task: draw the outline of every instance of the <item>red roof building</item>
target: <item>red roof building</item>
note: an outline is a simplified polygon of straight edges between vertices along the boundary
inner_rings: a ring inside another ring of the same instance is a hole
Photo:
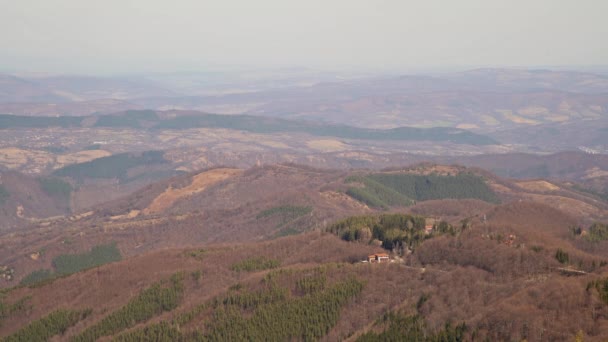
[[[386,262],[390,261],[390,258],[388,254],[384,253],[377,253],[368,256],[368,262],[372,263],[374,262],[378,262],[378,263],[382,262]]]

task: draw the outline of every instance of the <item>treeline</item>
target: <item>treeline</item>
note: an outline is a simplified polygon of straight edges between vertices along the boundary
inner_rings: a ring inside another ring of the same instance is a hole
[[[381,173],[364,176],[350,176],[345,179],[345,183],[360,183],[364,187],[353,186],[349,187],[346,193],[353,198],[366,204],[371,207],[386,209],[392,206],[407,206],[412,204],[416,201],[422,201],[436,199],[458,199],[463,198],[478,199],[492,203],[498,203],[499,199],[496,195],[487,185],[482,178],[471,174],[462,173],[454,176],[404,174],[391,174]]]
[[[296,281],[296,293],[303,295],[310,294],[322,291],[326,288],[327,282],[324,270],[318,270],[314,275],[306,276]]]
[[[57,277],[71,274],[94,267],[121,260],[122,256],[115,243],[103,245],[99,245],[92,248],[90,252],[75,254],[64,254],[53,258],[52,263],[54,270],[40,270],[34,271],[26,276],[21,281],[21,285],[30,285],[34,284]]]
[[[38,320],[32,322],[12,335],[9,336],[3,339],[3,342],[19,342],[23,341],[34,342],[43,342],[47,341],[52,337],[59,334],[63,335],[67,329],[86,317],[92,312],[90,309],[80,311],[60,309]]]
[[[95,159],[91,161],[83,163],[69,165],[57,170],[53,172],[53,175],[59,177],[70,177],[79,181],[89,178],[119,179],[121,181],[126,181],[128,178],[128,170],[134,167],[141,166],[146,166],[163,164],[167,163],[163,156],[163,151],[148,151],[139,153],[123,153],[101,158]]]
[[[10,196],[10,194],[9,192],[4,185],[0,184],[0,206],[5,204]]]
[[[560,248],[558,248],[555,255],[556,260],[562,264],[568,264],[570,261],[569,254]]]
[[[184,338],[181,332],[175,326],[163,321],[163,322],[151,324],[142,328],[127,332],[116,337],[111,341],[118,342],[138,342],[143,341],[166,342],[173,342],[184,341]]]
[[[183,294],[183,274],[177,273],[171,277],[169,284],[157,283],[146,289],[120,309],[111,313],[96,324],[86,329],[81,333],[73,337],[70,341],[77,342],[94,341],[104,336],[113,335],[137,324],[145,321],[166,311],[170,311],[176,308],[181,301]]]
[[[276,238],[300,233],[308,222],[299,219],[313,212],[313,208],[310,206],[304,206],[284,205],[267,209],[260,212],[256,216],[256,220],[268,219],[272,222],[276,222],[275,228],[279,230],[275,233],[273,237]]]
[[[275,207],[265,210],[261,211],[256,217],[256,219],[260,219],[272,216],[278,215],[284,218],[284,219],[291,220],[310,213],[312,212],[312,207],[308,206],[297,206],[286,205],[280,206]]]
[[[407,315],[400,313],[389,312],[384,315],[382,319],[377,322],[375,326],[385,326],[381,332],[370,331],[359,337],[356,342],[383,342],[387,341],[404,342],[456,342],[465,341],[467,328],[466,324],[462,323],[458,325],[454,326],[448,323],[440,331],[433,333],[429,332],[423,317],[418,315]]]
[[[138,128],[142,128],[142,122],[146,122],[150,123],[157,122],[159,119],[155,111],[151,110],[128,110],[125,114],[121,115],[105,115],[99,116],[95,124],[95,127],[111,127]]]
[[[366,176],[368,178],[393,190],[402,195],[414,200],[419,201],[438,199],[477,199],[492,203],[498,203],[499,199],[481,177],[472,174],[462,173],[452,176],[434,175],[394,174],[380,173]]]
[[[364,187],[349,187],[346,193],[350,196],[359,201],[364,203],[370,207],[387,209],[392,206],[408,206],[413,204],[413,200],[402,194],[376,181],[369,177],[363,176],[350,176],[345,179],[345,183],[360,183],[364,185]]]
[[[127,342],[136,341],[288,341],[292,340],[315,341],[325,336],[338,321],[343,306],[361,293],[364,284],[353,278],[348,278],[328,286],[324,272],[314,272],[296,279],[294,288],[278,285],[283,279],[279,279],[284,273],[274,271],[262,280],[260,289],[250,290],[242,286],[234,286],[228,293],[196,307],[190,312],[182,314],[173,322],[161,322],[120,335],[115,341]],[[204,317],[200,317],[202,325],[190,331],[182,331],[181,326],[190,322],[204,313]]]
[[[231,265],[231,269],[238,272],[243,271],[251,272],[253,271],[257,271],[276,268],[276,267],[280,266],[280,261],[275,259],[271,259],[266,257],[260,256],[262,257],[256,257],[248,258],[239,262],[235,263]]]
[[[43,191],[49,195],[61,198],[69,201],[73,188],[71,184],[58,178],[40,178],[39,183]]]
[[[412,250],[430,236],[425,233],[425,217],[402,214],[383,214],[381,215],[370,215],[349,217],[343,220],[339,221],[328,227],[328,231],[339,236],[344,240],[349,241],[359,241],[364,243],[368,243],[374,239],[381,240],[383,248],[391,250],[397,247],[406,247]],[[442,228],[446,227],[448,230],[451,226],[446,223],[441,223]]]
[[[201,334],[201,340],[222,341],[278,341],[295,340],[314,341],[326,335],[339,319],[342,306],[352,298],[360,294],[363,288],[363,284],[355,279],[348,279],[322,291],[284,301],[269,304],[260,306],[249,315],[244,315],[242,311],[231,305],[224,305],[215,311],[211,320],[207,325],[205,333]]]
[[[497,163],[502,166],[496,166],[488,170],[499,176],[507,178],[523,179],[527,179],[542,178],[546,179],[551,177],[552,173],[548,165],[544,163],[537,165],[530,166],[526,168],[520,168],[516,167],[512,168],[504,163]]]
[[[582,186],[577,184],[573,184],[571,187],[575,190],[587,193],[600,198],[605,201],[608,201],[608,188],[606,188],[602,190],[596,190],[585,187]],[[539,178],[541,177],[536,177]]]
[[[272,284],[261,290],[257,291],[249,291],[245,290],[241,291],[233,291],[229,293],[222,298],[216,298],[214,305],[215,307],[224,306],[232,306],[244,309],[254,309],[262,305],[282,302],[288,299],[290,294],[289,289]]]
[[[369,243],[373,240],[377,240],[381,241],[382,247],[388,250],[396,250],[403,255],[406,248],[412,251],[416,248],[424,241],[438,235],[444,234],[457,235],[469,227],[469,220],[462,220],[460,226],[455,226],[443,221],[434,224],[430,233],[426,232],[426,218],[419,216],[415,216],[404,214],[384,214],[380,215],[375,215],[353,216],[337,222],[328,227],[327,231],[337,235],[346,241],[358,241],[364,243]]]
[[[0,114],[0,129],[15,128],[19,127],[26,128],[68,127],[81,126],[84,117],[73,117],[69,116],[59,117],[46,117],[22,116]]]
[[[55,275],[53,271],[48,269],[39,269],[41,270],[37,270],[33,271],[24,277],[20,282],[21,285],[30,285],[40,283],[47,280],[51,279],[55,277]]]
[[[99,245],[92,248],[90,252],[78,254],[71,254],[59,255],[52,260],[52,263],[57,273],[61,275],[75,273],[79,271],[112,262],[120,261],[122,258],[121,254],[116,245],[116,243],[110,243],[112,244]]]
[[[492,138],[461,129],[440,127],[431,128],[400,127],[392,129],[372,129],[340,125],[321,125],[313,123],[273,118],[269,118],[246,115],[225,115],[201,114],[194,116],[180,116],[159,122],[154,128],[163,129],[217,128],[233,129],[259,133],[297,132],[306,133],[316,136],[329,136],[348,139],[383,140],[408,141],[416,140],[433,141],[447,141],[465,144],[480,145],[497,144]]]
[[[599,297],[604,303],[608,305],[608,278],[603,278],[605,279],[599,279],[589,282],[587,286],[587,291],[591,291],[589,290],[594,289],[598,292]]]
[[[9,317],[18,312],[22,312],[27,308],[26,304],[31,298],[31,296],[28,296],[21,298],[14,303],[10,304],[5,303],[2,298],[4,295],[3,293],[0,298],[0,328],[4,320]]]
[[[487,136],[474,133],[463,129],[444,127],[427,128],[407,127],[401,127],[390,129],[373,129],[339,125],[329,125],[310,122],[246,115],[221,115],[202,113],[196,115],[180,116],[167,119],[160,119],[154,110],[132,110],[120,115],[103,115],[98,117],[95,127],[121,127],[139,129],[147,128],[154,129],[169,129],[216,128],[230,129],[258,133],[270,133],[293,132],[307,133],[316,136],[328,136],[347,139],[410,141],[446,141],[463,144],[482,145],[497,144],[497,141]],[[82,126],[84,117],[39,117],[4,115],[0,115],[0,129],[4,128],[27,127],[34,128]]]
[[[586,237],[589,241],[596,242],[608,240],[608,224],[595,223],[589,227],[587,236]]]

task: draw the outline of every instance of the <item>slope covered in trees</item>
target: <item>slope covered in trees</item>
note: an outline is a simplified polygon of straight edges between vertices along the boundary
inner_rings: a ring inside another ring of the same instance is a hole
[[[5,319],[18,312],[23,312],[27,308],[28,304],[27,303],[32,298],[28,296],[19,299],[14,303],[9,304],[4,302],[4,298],[6,294],[3,291],[0,295],[0,328],[3,324]]]
[[[590,241],[596,242],[608,240],[608,226],[607,224],[597,223],[597,222],[590,226],[590,227],[586,236],[586,238]]]
[[[302,171],[285,166],[270,169],[273,175],[285,175],[264,180],[267,168],[257,168],[236,181],[230,180],[185,201],[190,206],[167,213],[169,220],[162,228],[144,231],[161,217],[139,217],[134,221],[109,219],[122,212],[107,212],[81,222],[82,240],[71,244],[61,242],[79,236],[68,219],[57,222],[62,235],[53,235],[48,226],[32,233],[40,240],[53,238],[55,242],[38,261],[28,257],[31,252],[43,251],[44,244],[34,245],[18,257],[36,266],[28,269],[16,266],[18,276],[49,263],[57,254],[90,246],[90,241],[105,241],[118,235],[120,250],[133,258],[35,286],[15,288],[7,304],[29,295],[36,307],[31,313],[13,315],[0,331],[5,336],[58,308],[80,309],[90,307],[95,309],[91,316],[68,331],[69,336],[78,335],[123,307],[141,290],[179,270],[185,272],[184,298],[173,312],[165,311],[130,327],[103,336],[104,341],[124,332],[123,340],[195,339],[237,333],[256,339],[260,330],[271,331],[277,323],[277,340],[286,326],[294,332],[301,328],[280,321],[295,311],[317,312],[316,301],[302,299],[317,296],[352,277],[364,285],[362,291],[342,305],[336,322],[332,327],[314,322],[306,323],[306,330],[318,331],[309,339],[341,340],[366,333],[373,322],[387,312],[404,309],[408,318],[421,293],[429,294],[418,313],[428,326],[424,336],[432,336],[445,328],[444,322],[465,323],[474,331],[478,329],[492,340],[536,341],[542,332],[545,341],[571,338],[579,329],[599,340],[608,325],[608,320],[570,320],[566,316],[585,317],[607,317],[594,288],[588,295],[583,291],[590,279],[605,278],[606,267],[594,253],[603,253],[603,243],[594,243],[572,236],[571,228],[588,224],[533,203],[515,200],[509,205],[489,205],[478,200],[468,201],[464,207],[451,206],[457,201],[425,201],[426,208],[406,208],[413,213],[444,218],[457,227],[437,221],[434,233],[427,234],[423,216],[397,215],[350,216],[372,211],[340,193],[346,172],[335,173],[306,170],[316,182],[307,180],[302,186]],[[218,234],[245,235],[250,241],[261,237],[260,230],[246,231],[255,224],[273,227],[285,218],[291,219],[309,211],[304,205],[314,205],[314,211],[301,220],[318,217],[318,227],[348,217],[332,226],[332,234],[316,232],[273,240],[228,244]],[[384,264],[360,263],[367,255],[380,252],[379,241],[397,254],[408,249],[413,251]],[[569,266],[592,274],[568,278],[554,270],[563,267],[555,257],[559,248],[569,255]],[[169,187],[183,188],[190,178],[184,177],[164,183],[149,193],[157,193]],[[274,278],[272,287],[261,280],[267,273],[292,272],[294,279]],[[291,191],[295,197],[281,197],[262,192],[273,186],[280,189],[275,194]],[[308,268],[321,264],[333,266],[324,274],[312,272]],[[470,217],[470,227],[459,235],[458,221]],[[387,323],[370,329],[375,335],[393,329]],[[462,214],[468,206],[482,206],[463,215],[450,215],[450,209]],[[117,205],[124,210],[134,207],[133,201]],[[207,216],[221,223],[208,228]],[[355,186],[367,184],[356,180],[349,185]],[[587,250],[573,244],[585,242]],[[208,235],[196,235],[205,229],[209,229]],[[188,243],[192,250],[179,250]],[[294,340],[305,338],[289,335]]]
[[[312,207],[308,206],[294,206],[286,205],[284,206],[279,206],[268,209],[260,212],[256,217],[256,219],[260,219],[273,216],[280,216],[282,222],[294,220],[304,215],[308,214],[312,211]]]
[[[73,342],[95,341],[101,337],[115,334],[134,325],[145,321],[165,311],[170,311],[176,308],[181,300],[183,293],[183,274],[175,274],[171,279],[169,284],[157,283],[144,290],[136,297],[119,310],[111,313],[96,324],[86,329],[81,333],[70,340]]]
[[[350,196],[366,204],[371,207],[387,209],[391,206],[407,206],[413,204],[413,200],[407,196],[402,194],[383,184],[378,182],[370,177],[362,176],[350,176],[345,179],[345,183],[359,183],[365,185],[362,187],[350,186],[346,193]]]
[[[7,200],[10,196],[10,194],[6,188],[1,183],[0,185],[0,206],[6,203]]]
[[[85,117],[45,117],[23,116],[0,114],[0,129],[15,128],[37,128],[60,127],[73,127],[81,125]]]
[[[32,272],[22,279],[21,285],[29,285],[33,284],[56,277],[71,274],[94,267],[121,260],[122,256],[115,243],[95,246],[89,252],[77,254],[62,254],[52,259],[53,270],[49,270],[43,269]]]
[[[444,221],[441,221],[433,225],[432,232],[426,232],[426,218],[419,216],[415,216],[403,214],[383,214],[381,215],[370,215],[350,217],[335,223],[328,227],[327,231],[337,235],[346,241],[356,241],[368,243],[375,239],[382,242],[382,247],[389,250],[397,249],[397,252],[403,253],[405,248],[413,250],[426,240],[438,235],[445,234],[455,235],[467,228],[467,221],[463,221],[461,227],[456,227]]]
[[[360,183],[363,187],[352,186],[348,188],[347,194],[371,207],[380,208],[387,208],[391,206],[406,206],[411,204],[415,201],[420,201],[440,199],[477,199],[492,203],[498,203],[499,199],[481,177],[472,174],[462,173],[453,176],[435,175],[422,175],[399,173],[378,173],[362,176],[352,176],[345,179],[345,183]]]
[[[480,145],[498,144],[492,138],[460,129],[440,127],[430,128],[400,127],[386,130],[378,129],[371,129],[340,125],[322,125],[310,122],[303,122],[272,118],[263,118],[247,115],[224,115],[203,114],[194,116],[181,116],[159,122],[155,128],[164,129],[186,129],[198,127],[235,129],[258,133],[300,132],[318,136],[329,136],[348,139],[411,141],[415,140],[430,141],[446,141],[463,144]]]
[[[13,228],[25,226],[32,223],[32,219],[39,219],[64,215],[70,212],[70,204],[68,200],[67,192],[63,192],[66,188],[55,187],[56,184],[48,184],[35,177],[12,170],[10,171],[0,171],[0,231]]]
[[[140,153],[124,153],[96,159],[89,162],[69,165],[53,172],[53,175],[59,177],[69,177],[81,181],[86,178],[101,178],[118,179],[125,182],[128,178],[128,173],[129,169],[139,166],[148,166],[168,163],[163,157],[163,152],[159,151],[148,151]]]
[[[7,319],[0,332],[4,337],[59,308],[77,310],[90,307],[94,309],[89,317],[66,332],[66,338],[86,334],[90,341],[100,335],[102,340],[134,341],[267,340],[323,340],[330,341],[355,340],[361,336],[368,340],[402,340],[405,334],[415,334],[421,341],[452,340],[464,335],[467,340],[518,341],[571,340],[581,329],[588,340],[602,340],[606,335],[608,306],[603,303],[599,294],[605,283],[591,286],[587,293],[584,287],[593,279],[606,279],[605,266],[580,277],[568,277],[552,270],[560,265],[554,257],[555,249],[549,245],[537,250],[531,248],[546,238],[517,233],[517,240],[512,245],[486,236],[502,232],[493,222],[482,227],[473,222],[473,227],[455,236],[445,234],[425,241],[410,254],[391,263],[375,264],[356,262],[381,249],[373,244],[345,242],[333,234],[316,232],[263,242],[211,245],[184,250],[167,249],[136,257],[33,287],[20,287],[12,290],[5,302],[12,305],[20,298],[31,296],[34,308],[24,313],[17,312]],[[170,282],[161,282],[177,270],[183,273],[183,290],[176,309],[159,311],[158,298],[166,297],[156,289],[143,306],[137,295],[158,284],[162,290],[173,288]],[[279,260],[281,265],[272,270],[234,271],[231,266],[242,261],[260,258]],[[386,227],[423,226],[416,218],[386,216],[383,223]],[[571,247],[563,245],[572,259],[586,257]],[[382,220],[376,218],[365,221],[371,227]],[[97,333],[84,332],[93,328]],[[463,330],[463,321],[469,329]],[[563,231],[568,234],[567,223]]]
[[[490,137],[462,129],[447,127],[422,128],[414,127],[400,127],[389,129],[372,129],[341,125],[329,125],[312,122],[246,115],[222,115],[203,113],[173,116],[168,118],[163,117],[162,113],[151,110],[130,110],[125,112],[115,114],[98,116],[94,124],[95,127],[127,128],[134,129],[167,129],[180,130],[196,128],[211,128],[239,130],[256,133],[305,133],[315,136],[329,136],[338,138],[389,141],[428,141],[451,142],[460,144],[481,145],[499,144]],[[84,127],[85,117],[48,117],[0,115],[0,128],[17,128]]]
[[[597,279],[593,281],[590,282],[587,286],[587,290],[588,292],[592,289],[596,290],[599,297],[604,303],[608,305],[608,278],[604,278],[602,279]]]
[[[295,205],[281,205],[260,211],[255,218],[258,222],[274,227],[277,230],[273,237],[278,237],[296,234],[300,233],[310,227],[310,220],[305,217],[309,217],[313,210],[313,206]]]
[[[334,224],[329,227],[328,231],[340,236],[343,240],[350,241],[360,241],[368,244],[373,238],[382,241],[382,246],[387,249],[392,249],[397,246],[402,244],[410,248],[414,248],[422,242],[426,238],[425,233],[425,219],[421,217],[399,214],[386,214],[382,215],[374,215],[350,217]]]
[[[91,312],[91,309],[87,310],[77,311],[73,310],[59,309],[40,319],[32,322],[14,334],[9,336],[2,340],[5,342],[19,342],[23,341],[34,342],[39,342],[48,341],[52,336],[64,334],[66,330],[88,316]]]
[[[39,181],[41,187],[44,192],[51,196],[58,197],[65,200],[69,200],[73,188],[70,183],[69,183],[57,178],[40,178]]]
[[[416,315],[409,315],[399,312],[388,312],[379,320],[375,323],[375,327],[383,327],[380,332],[372,331],[368,332],[357,338],[356,342],[382,342],[386,341],[405,342],[458,342],[467,340],[465,334],[467,330],[466,324],[462,323],[455,326],[448,324],[442,329],[435,333],[429,333],[428,328],[423,317]]]
[[[158,340],[162,338],[180,341],[284,341],[291,340],[314,341],[326,335],[339,319],[343,306],[361,293],[364,287],[362,282],[353,278],[348,278],[329,285],[322,269],[312,270],[315,276],[309,280],[304,276],[296,276],[296,282],[289,281],[294,275],[289,271],[278,271],[270,273],[257,284],[255,290],[247,286],[236,286],[224,294],[203,305],[194,308],[192,313],[186,312],[173,322],[163,322],[129,332],[118,337],[118,341]],[[180,325],[185,325],[195,320],[202,329],[184,333],[180,332]]]
[[[231,269],[238,272],[241,271],[247,271],[247,272],[263,270],[276,268],[280,265],[280,261],[275,259],[271,259],[264,257],[251,257],[236,263],[231,266]]]
[[[99,116],[95,124],[96,127],[103,127],[126,128],[142,128],[142,122],[155,122],[159,119],[155,111],[151,110],[130,110],[126,111],[124,115],[103,115]]]

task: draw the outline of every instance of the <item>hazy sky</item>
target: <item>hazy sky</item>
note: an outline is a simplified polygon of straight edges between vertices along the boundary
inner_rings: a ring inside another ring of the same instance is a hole
[[[203,70],[220,66],[281,67],[298,66],[332,69],[339,68],[397,68],[401,69],[462,66],[588,65],[608,64],[608,0],[430,0],[418,1],[396,0],[170,0],[0,0],[0,69],[8,70],[94,73],[156,71]]]

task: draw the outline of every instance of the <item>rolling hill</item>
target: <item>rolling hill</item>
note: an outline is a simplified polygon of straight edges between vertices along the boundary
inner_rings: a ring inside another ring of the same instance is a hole
[[[162,88],[147,80],[131,78],[64,75],[14,75],[0,74],[0,103],[64,103],[105,99],[123,99],[152,96],[165,96],[172,95],[172,92]]]
[[[429,75],[345,75],[304,70],[253,73],[203,72],[111,77],[67,75],[0,75],[0,197],[0,341],[570,341],[608,341],[608,139],[608,77],[600,74],[558,70],[478,69]]]
[[[259,166],[247,170],[220,167],[180,175],[147,186],[122,199],[68,216],[35,223],[17,233],[1,235],[0,269],[12,279],[4,278],[1,300],[0,336],[55,336],[61,340],[87,340],[107,335],[120,340],[192,340],[273,336],[277,339],[362,340],[395,333],[405,322],[419,322],[412,327],[426,339],[441,335],[496,340],[527,339],[531,341],[572,339],[578,333],[593,341],[608,337],[608,304],[602,301],[601,283],[608,277],[608,242],[592,222],[608,222],[608,203],[548,181],[534,180],[507,181],[484,170],[424,163],[409,168],[380,171],[352,171],[324,170],[290,164]],[[377,210],[348,195],[348,189],[366,178],[401,194],[416,197],[416,203],[396,203]],[[445,194],[424,186],[412,193],[407,190],[419,180],[452,184]],[[394,261],[386,264],[361,263],[370,253],[387,252]],[[362,222],[350,235],[330,227],[350,225]],[[481,197],[470,191],[472,183],[484,191]],[[500,199],[501,203],[482,197],[489,194]],[[424,231],[431,224],[431,234]]]
[[[602,75],[582,72],[551,70],[478,69],[464,72],[430,75],[405,75],[397,77],[379,77],[316,83],[310,86],[215,96],[197,96],[139,99],[136,103],[147,108],[175,108],[219,112],[226,108],[230,111],[240,107],[238,113],[296,119],[320,120],[328,123],[347,124],[360,127],[391,128],[399,126],[430,127],[458,127],[477,130],[483,132],[558,123],[576,122],[583,119],[594,120],[602,118],[606,113],[607,78]]]
[[[4,231],[29,224],[39,219],[65,215],[70,213],[70,196],[72,189],[70,184],[55,178],[35,178],[12,171],[0,172],[0,231]]]
[[[552,206],[575,218],[581,227],[586,227],[597,221],[607,221],[608,204],[592,195],[545,181],[507,181],[480,170],[425,164],[398,171],[373,172],[326,170],[287,164],[256,167],[246,170],[223,167],[189,173],[151,184],[122,198],[90,208],[85,208],[71,215],[21,227],[16,235],[4,235],[5,250],[0,251],[0,261],[13,266],[19,279],[29,273],[47,267],[55,256],[73,251],[83,252],[100,243],[116,242],[126,257],[166,247],[180,247],[211,243],[257,241],[322,229],[332,222],[353,215],[378,212],[408,212],[454,223],[482,215],[501,202],[507,205],[512,202],[523,201]],[[368,188],[369,184],[360,181],[361,177],[368,177],[382,186],[374,189],[373,195],[385,201],[378,205],[351,192],[352,187]],[[26,255],[45,251],[45,257],[38,260],[16,257],[14,251],[26,247]],[[448,185],[449,191],[436,192],[435,183]],[[392,196],[401,196],[408,200],[393,202],[384,200]],[[409,186],[414,186],[414,194],[407,191]]]
[[[608,195],[608,172],[608,156],[600,154],[593,154],[571,151],[546,155],[519,154],[485,155],[448,159],[452,162],[473,167],[483,168],[503,177],[522,179],[550,179],[564,184],[564,186],[606,199]]]
[[[552,270],[561,267],[554,255],[556,242],[587,267],[603,259],[582,253],[575,254],[565,241],[555,238],[565,226],[561,216],[546,216],[534,222],[538,229],[526,224],[516,231],[501,225],[498,217],[518,212],[518,207],[496,208],[487,228],[478,222],[458,236],[440,236],[425,241],[408,258],[385,264],[357,263],[371,253],[382,251],[380,247],[354,242],[346,242],[328,233],[310,233],[263,242],[211,245],[185,249],[168,249],[130,258],[29,287],[24,286],[3,292],[3,304],[13,309],[1,319],[0,335],[17,337],[22,336],[56,335],[61,340],[87,340],[93,337],[111,336],[120,340],[183,340],[261,338],[327,340],[355,340],[391,330],[392,316],[415,319],[423,324],[415,326],[423,336],[462,334],[468,339],[486,338],[494,340],[527,339],[532,341],[572,339],[578,333],[590,340],[600,340],[607,335],[606,305],[590,283],[607,275],[605,267],[595,268],[591,273],[577,277],[569,277]],[[517,234],[516,242],[509,245],[497,238],[504,230]],[[54,331],[33,327],[45,321],[64,322]],[[552,214],[550,207],[523,209],[527,215]],[[73,319],[62,321],[51,317],[69,314]],[[545,232],[540,228],[550,226],[557,232]],[[579,320],[570,315],[555,315],[556,312],[568,312]],[[452,330],[457,326],[467,326],[459,332]],[[597,319],[586,319],[593,314]]]
[[[137,111],[133,110],[110,115],[100,115],[91,120],[84,117],[45,117],[0,115],[0,129],[23,128],[81,127],[91,125],[95,127],[115,128],[150,129],[161,130],[165,129],[180,130],[199,128],[227,129],[258,133],[304,133],[316,136],[323,136],[350,139],[392,141],[438,141],[477,145],[487,145],[498,144],[498,142],[486,136],[470,132],[463,129],[438,127],[428,128],[401,127],[384,130],[352,127],[343,125],[328,125],[309,122],[259,117],[247,115],[221,115],[191,112],[159,112],[148,110]]]

